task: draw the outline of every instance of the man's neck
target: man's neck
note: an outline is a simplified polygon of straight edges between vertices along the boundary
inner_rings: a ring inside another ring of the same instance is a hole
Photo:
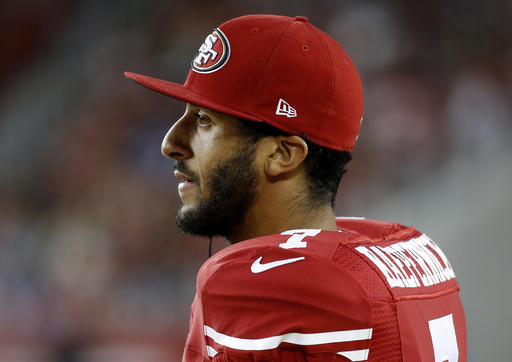
[[[232,244],[245,240],[267,235],[278,234],[286,230],[299,229],[320,229],[333,231],[337,230],[334,211],[330,205],[325,205],[308,209],[304,208],[285,208],[278,205],[274,205],[263,209],[256,207],[248,213],[241,227],[234,228],[232,233],[227,237],[228,241]]]

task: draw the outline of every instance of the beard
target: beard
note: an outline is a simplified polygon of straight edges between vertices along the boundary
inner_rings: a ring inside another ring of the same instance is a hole
[[[217,165],[205,175],[205,189],[209,190],[209,196],[204,196],[199,187],[197,187],[199,200],[198,204],[195,208],[186,210],[180,209],[176,218],[178,228],[185,233],[201,236],[218,236],[229,237],[233,228],[241,226],[249,209],[255,201],[257,195],[258,175],[253,163],[256,153],[256,146],[244,144],[238,147],[233,156],[223,161]],[[191,174],[186,169],[183,161],[176,161],[175,169]],[[197,182],[199,177],[194,177]]]

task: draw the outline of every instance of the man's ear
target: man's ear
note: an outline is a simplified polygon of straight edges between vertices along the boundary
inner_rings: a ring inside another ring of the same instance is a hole
[[[268,146],[270,147],[265,162],[264,171],[270,177],[278,177],[297,170],[301,165],[308,153],[308,147],[305,141],[301,137],[295,136],[277,136],[275,137],[270,137]]]

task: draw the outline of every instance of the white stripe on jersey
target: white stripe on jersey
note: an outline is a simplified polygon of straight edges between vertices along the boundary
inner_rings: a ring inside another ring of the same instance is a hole
[[[218,352],[212,347],[208,345],[206,347],[208,356],[210,357],[214,357]]]
[[[362,350],[358,350],[346,351],[338,352],[337,354],[341,355],[349,359],[353,362],[362,361],[366,361],[368,358],[369,353],[369,349],[364,349]]]
[[[204,325],[204,335],[209,337],[219,344],[231,348],[241,350],[267,350],[276,348],[282,343],[290,343],[300,345],[313,345],[333,343],[357,341],[371,339],[372,332],[372,328],[364,329],[351,330],[304,334],[302,333],[291,333],[263,338],[255,339],[248,339],[229,336],[216,331],[212,328]]]

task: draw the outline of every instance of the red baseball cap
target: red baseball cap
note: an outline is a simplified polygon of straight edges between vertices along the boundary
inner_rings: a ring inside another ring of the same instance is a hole
[[[363,110],[363,96],[360,78],[355,67],[340,45],[333,39],[309,23],[307,18],[298,16],[294,18],[274,15],[248,15],[229,20],[213,30],[206,38],[193,61],[185,83],[181,84],[137,74],[126,72],[125,76],[151,89],[180,100],[220,112],[258,122],[265,122],[279,129],[308,139],[322,146],[333,149],[351,151],[355,144],[359,131]]]

